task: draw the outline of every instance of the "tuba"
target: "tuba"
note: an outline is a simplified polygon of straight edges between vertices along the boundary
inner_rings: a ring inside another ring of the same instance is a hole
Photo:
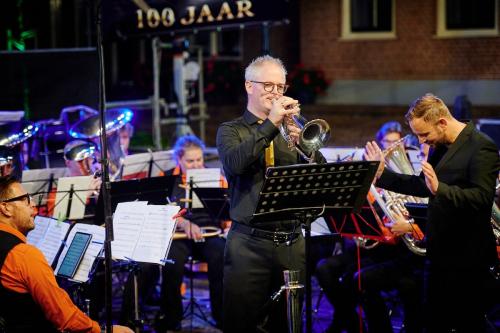
[[[314,153],[324,146],[328,141],[330,137],[330,126],[324,119],[316,119],[309,121],[301,115],[292,115],[284,118],[280,128],[280,132],[287,143],[290,150],[296,150],[304,159],[310,163],[312,163],[314,159]],[[300,130],[299,139],[296,144],[290,136],[286,125],[296,125]],[[288,107],[293,108],[294,106]]]

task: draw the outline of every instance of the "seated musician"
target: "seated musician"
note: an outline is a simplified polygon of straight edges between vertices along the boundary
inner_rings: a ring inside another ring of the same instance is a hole
[[[101,332],[99,324],[88,317],[74,305],[66,292],[58,286],[52,269],[41,252],[35,247],[26,243],[26,235],[35,228],[34,221],[35,212],[33,203],[21,184],[11,177],[0,177],[0,330],[11,333],[32,332],[88,332],[97,333]],[[121,326],[114,326],[113,333],[132,332],[129,328]]]
[[[203,237],[200,227],[216,224],[220,228],[219,221],[214,222],[205,211],[194,213],[178,221],[178,228],[186,233],[187,239],[179,239],[172,242],[168,258],[174,261],[174,264],[165,264],[163,271],[163,279],[161,297],[161,312],[160,328],[167,330],[180,330],[183,316],[182,298],[180,288],[183,280],[184,266],[190,256],[198,257],[207,263],[212,316],[217,326],[221,327],[222,313],[222,290],[223,258],[225,239],[220,237]],[[177,166],[166,174],[179,176],[175,183],[172,194],[172,200],[179,202],[186,196],[185,186],[178,185],[186,185],[186,170],[204,168],[204,159],[203,155],[204,143],[194,135],[186,135],[178,139],[175,145],[174,150]],[[221,175],[221,187],[228,187],[225,179]]]
[[[82,140],[73,140],[65,145],[63,155],[66,167],[66,169],[64,177],[88,176],[93,174],[99,168],[96,159],[97,147],[93,142]],[[93,177],[90,182],[88,191],[85,195],[85,199],[89,204],[89,201],[95,201],[101,184],[101,177]],[[48,196],[47,205],[47,210],[39,209],[39,215],[52,216],[55,204],[55,200],[57,189],[54,186]],[[87,205],[86,210],[91,210],[95,207],[95,202],[91,205]]]

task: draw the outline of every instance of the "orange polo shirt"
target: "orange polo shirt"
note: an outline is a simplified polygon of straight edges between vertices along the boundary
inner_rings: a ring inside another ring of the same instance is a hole
[[[53,270],[47,262],[42,252],[35,247],[26,243],[26,237],[17,230],[6,224],[0,222],[0,230],[7,232],[17,237],[23,242],[14,247],[7,255],[0,273],[0,282],[5,288],[18,293],[29,293],[33,299],[41,308],[47,319],[58,329],[62,331],[75,332],[83,332],[100,333],[101,330],[98,323],[92,320],[76,307],[64,290],[58,286]]]

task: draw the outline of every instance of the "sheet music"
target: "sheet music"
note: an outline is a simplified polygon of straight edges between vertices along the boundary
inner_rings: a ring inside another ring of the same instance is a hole
[[[135,261],[164,264],[164,259],[169,249],[176,225],[175,221],[172,217],[177,214],[180,208],[179,206],[163,205],[147,205],[147,213],[144,225],[137,242],[134,253],[132,257]]]
[[[123,165],[122,179],[140,179],[148,177],[149,168],[149,164],[152,157],[152,153],[138,153],[140,154],[127,155],[124,160]]]
[[[90,183],[93,177],[94,176],[80,176],[76,177],[63,177],[58,180],[57,190],[53,215],[54,218],[59,219],[81,219],[84,217],[86,201],[89,193]],[[70,214],[69,218],[66,216],[67,212],[69,197],[69,191],[73,183],[74,194],[73,192]]]
[[[151,263],[164,264],[164,259],[170,246],[171,241],[175,228],[175,221],[172,217],[180,211],[180,206],[156,205],[147,205],[147,202],[124,202],[119,203],[113,217],[114,236],[115,236],[112,246],[113,257],[122,260],[131,260]]]
[[[27,192],[31,194],[40,194],[41,202],[37,201],[36,204],[38,205],[47,203],[46,202],[47,195],[49,191],[50,176],[53,175],[53,180],[57,180],[59,178],[64,176],[66,172],[67,168],[54,168],[50,169],[43,169],[23,170],[22,177],[22,183]]]
[[[315,220],[311,223],[311,236],[329,235],[332,234],[332,233],[328,227],[324,218],[320,217]],[[304,235],[304,230],[303,233]]]
[[[328,162],[351,161],[361,161],[363,158],[364,149],[355,147],[327,147],[319,149],[320,151]]]
[[[34,217],[35,228],[28,233],[27,238],[27,243],[35,246],[38,247],[38,245],[44,237],[49,226],[49,224],[52,219],[50,218],[39,216],[38,215]]]
[[[52,265],[57,254],[70,227],[70,224],[66,222],[56,220],[48,217],[36,216],[35,219],[35,229],[28,234],[28,243],[37,247],[44,255],[48,263]]]
[[[161,175],[161,172],[172,169],[176,166],[176,161],[174,155],[173,150],[170,150],[166,151],[161,151],[155,152],[153,153],[153,157],[155,162],[152,169],[151,177],[156,177]]]
[[[203,168],[201,169],[188,169],[186,172],[186,182],[189,184],[191,177],[193,178],[194,187],[213,187],[220,188],[220,168]],[[204,207],[197,195],[192,191],[193,198],[192,208],[202,208]],[[189,198],[189,191],[186,191],[186,198]],[[189,205],[186,203],[186,207]]]
[[[105,231],[104,227],[82,223],[76,223],[71,230],[66,241],[59,260],[55,272],[57,276],[61,264],[72,241],[76,232],[80,232],[92,234],[91,242],[87,249],[74,277],[70,280],[81,282],[87,282],[89,278],[89,273],[90,273],[95,260],[101,251],[102,250],[105,238]]]
[[[156,177],[161,175],[161,172],[174,168],[176,164],[172,151],[161,151],[157,152],[152,152],[129,155],[126,156],[124,161],[123,168],[122,179],[139,179],[148,177],[150,163],[152,162],[151,177]]]
[[[113,217],[114,240],[112,242],[112,253],[114,258],[122,260],[132,259],[137,240],[143,227],[147,211],[147,201],[136,201],[134,202],[123,202],[118,204]]]

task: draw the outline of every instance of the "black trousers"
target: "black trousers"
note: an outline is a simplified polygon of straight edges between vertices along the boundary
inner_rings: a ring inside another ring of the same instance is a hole
[[[230,230],[227,239],[224,260],[224,333],[267,332],[279,333],[287,331],[286,304],[283,296],[277,305],[270,301],[270,296],[284,285],[283,270],[301,270],[301,283],[305,282],[305,255],[304,240],[301,234],[289,246],[284,243],[278,245],[271,240],[260,238]]]
[[[400,258],[365,266],[361,271],[361,283],[363,292],[361,300],[366,318],[369,332],[389,333],[393,333],[392,324],[389,315],[389,310],[386,305],[386,301],[382,296],[381,291],[396,291],[403,306],[405,330],[406,333],[419,333],[423,332],[424,321],[423,302],[423,266],[414,263],[422,258],[408,258],[406,262]],[[357,280],[357,272],[353,277]]]
[[[485,316],[489,306],[495,303],[498,304],[498,284],[488,270],[488,268],[478,269],[463,269],[448,267],[442,267],[440,268],[429,268],[427,297],[428,323],[429,328],[428,332],[449,332],[453,329],[456,333],[475,332],[479,333],[488,331]]]
[[[208,270],[209,290],[212,316],[219,326],[222,320],[222,297],[223,259],[225,239],[220,237],[212,237],[210,238],[205,238],[205,242],[196,243],[190,240],[179,240],[173,241],[169,252],[168,259],[174,260],[174,264],[168,263],[163,267],[163,276],[161,296],[161,308],[167,329],[175,329],[181,323],[183,314],[182,299],[180,288],[183,280],[184,272],[184,266],[187,261],[189,256],[207,262]]]

